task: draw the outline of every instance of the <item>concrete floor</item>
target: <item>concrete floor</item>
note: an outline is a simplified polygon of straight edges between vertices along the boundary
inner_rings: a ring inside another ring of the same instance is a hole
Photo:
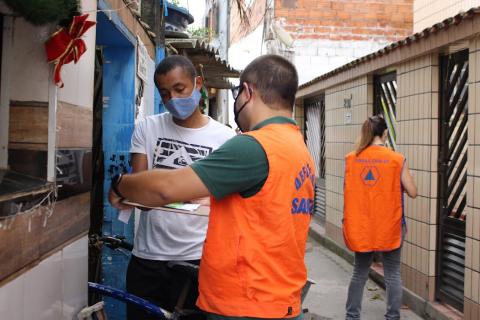
[[[312,285],[303,304],[303,309],[308,308],[313,320],[345,319],[345,305],[348,287],[353,268],[350,264],[312,239],[309,239],[307,246],[306,261],[308,272],[308,277],[317,283]],[[362,319],[367,320],[379,320],[384,319],[384,315],[386,308],[386,299],[384,290],[372,281],[368,279],[364,292],[362,311]],[[401,318],[405,320],[422,319],[406,307],[401,309]],[[307,314],[306,318],[310,318]]]

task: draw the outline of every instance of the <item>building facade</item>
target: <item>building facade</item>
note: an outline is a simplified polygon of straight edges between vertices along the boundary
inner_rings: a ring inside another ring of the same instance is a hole
[[[133,131],[135,119],[154,112],[153,95],[153,74],[156,49],[148,30],[138,20],[140,0],[133,7],[121,0],[81,0],[78,14],[89,14],[87,20],[97,22],[79,38],[84,42],[86,50],[76,63],[65,64],[60,72],[63,88],[54,84],[54,64],[48,62],[44,44],[59,28],[58,21],[39,25],[34,24],[1,2],[0,9],[2,23],[0,105],[0,243],[0,313],[4,319],[73,319],[88,303],[89,257],[89,232],[94,224],[98,233],[124,233],[133,227],[133,222],[121,230],[115,229],[114,216],[104,200],[103,186],[107,186],[115,170],[128,170],[128,158],[121,167],[121,153],[128,152],[128,147],[121,145],[122,135],[129,144],[128,130]],[[106,254],[102,268],[104,274],[95,279],[117,286],[122,283],[113,277],[115,268],[109,268],[115,259]],[[119,154],[116,162],[110,156]],[[139,47],[143,48],[142,54],[136,53]]]
[[[404,38],[412,32],[412,1],[395,0],[389,1],[316,1],[276,0],[274,10],[274,21],[291,35],[294,40],[291,48],[294,52],[294,62],[299,72],[299,82],[304,83],[319,75],[323,74],[349,62],[379,49],[391,42]]]
[[[337,1],[257,0],[248,2],[245,7],[249,20],[247,24],[243,23],[237,7],[233,6],[230,12],[230,49],[229,62],[235,67],[240,68],[249,57],[267,53],[274,53],[283,55],[290,59],[296,66],[298,70],[300,83],[304,83],[319,75],[334,69],[355,59],[377,50],[391,42],[405,37],[412,32],[412,13],[413,1],[406,1],[398,0],[383,2],[373,1]]]
[[[15,14],[2,3],[1,113],[2,169],[1,223],[0,238],[2,242],[0,272],[0,312],[3,317],[13,319],[51,319],[72,318],[87,302],[88,252],[88,232],[90,216],[90,178],[88,170],[91,166],[93,91],[95,51],[95,28],[89,29],[83,36],[87,49],[77,64],[66,65],[62,71],[63,88],[57,87],[53,80],[53,68],[47,61],[44,44],[56,29],[56,23],[36,26]],[[96,10],[96,1],[86,0],[81,3],[84,11]],[[94,14],[89,16],[88,20],[97,20]],[[7,188],[9,183],[17,187],[12,189]],[[63,189],[56,189],[54,185],[62,185]]]
[[[401,270],[404,288],[404,302],[420,315],[436,319],[478,319],[480,312],[480,250],[479,167],[479,122],[477,89],[479,58],[478,53],[480,34],[480,10],[475,8],[446,20],[443,24],[429,28],[318,77],[300,87],[295,113],[298,120],[304,124],[305,138],[319,169],[320,184],[317,190],[317,206],[316,211],[324,215],[323,219],[315,219],[315,223],[324,227],[326,241],[351,257],[345,246],[342,233],[344,165],[344,155],[353,150],[363,122],[371,115],[383,114],[389,126],[389,145],[405,155],[418,187],[418,199],[405,198],[405,213],[408,232],[403,246]],[[382,282],[383,269],[374,267],[371,272]]]

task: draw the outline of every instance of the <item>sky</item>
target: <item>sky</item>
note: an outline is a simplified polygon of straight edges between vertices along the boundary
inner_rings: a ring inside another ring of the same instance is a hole
[[[205,0],[180,0],[179,2],[181,7],[183,7],[189,10],[190,14],[192,14],[195,21],[188,27],[203,27],[203,21],[205,14]]]

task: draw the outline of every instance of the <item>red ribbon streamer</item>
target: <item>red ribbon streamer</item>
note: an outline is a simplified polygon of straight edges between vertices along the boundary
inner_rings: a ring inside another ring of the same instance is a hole
[[[80,37],[90,28],[96,24],[95,22],[86,20],[90,14],[85,14],[80,16],[74,16],[73,20],[68,29],[63,27],[52,35],[49,40],[46,41],[45,45],[47,56],[47,61],[55,63],[54,74],[54,80],[56,85],[63,88],[63,84],[60,73],[62,66],[71,62],[77,63],[83,53],[87,50],[85,42]]]

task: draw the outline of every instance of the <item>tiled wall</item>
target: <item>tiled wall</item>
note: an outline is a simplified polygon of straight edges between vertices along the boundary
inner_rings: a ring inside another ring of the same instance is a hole
[[[427,55],[397,66],[397,139],[398,151],[405,155],[407,162],[418,188],[418,196],[415,200],[405,196],[405,211],[407,227],[407,232],[402,254],[402,278],[405,287],[427,300],[434,300],[435,288],[435,278],[437,219],[437,200],[438,118],[438,95],[439,71],[437,55]]]
[[[480,319],[480,209],[480,90],[480,37],[470,41],[469,52],[469,95],[468,108],[469,112],[468,119],[468,135],[469,133],[467,192],[466,242],[465,273],[465,289],[464,312],[466,320]]]
[[[410,62],[397,66],[397,142],[400,150],[406,157],[411,171],[418,186],[419,195],[416,200],[406,199],[406,218],[408,230],[402,256],[402,272],[405,286],[425,299],[433,300],[435,291],[435,268],[437,223],[436,219],[437,213],[436,197],[437,189],[437,168],[436,164],[438,148],[433,146],[438,145],[438,60],[436,56],[428,55]],[[372,114],[373,100],[373,78],[366,76],[326,90],[326,173],[327,207],[326,234],[339,244],[344,245],[341,231],[343,212],[343,192],[344,156],[353,149],[360,133],[361,124]],[[345,99],[351,99],[351,108],[344,107]],[[351,113],[351,123],[347,123],[346,113]]]
[[[447,18],[455,15],[462,11],[466,11],[473,7],[480,6],[480,0],[415,0],[414,3],[413,10],[414,32],[419,32],[426,28],[431,26]]]
[[[362,123],[372,114],[373,96],[373,85],[371,79],[365,76],[341,85],[330,88],[326,91],[325,95],[326,111],[325,115],[326,131],[326,200],[326,231],[327,235],[339,244],[344,245],[342,233],[343,201],[344,158],[346,154],[354,149],[356,139],[359,135]],[[345,107],[345,100],[350,100],[350,107]]]
[[[301,131],[304,136],[305,133],[305,115],[304,111],[303,100],[297,100],[294,109],[294,118]]]
[[[35,319],[43,320],[58,319],[76,319],[79,311],[87,305],[88,255],[88,240],[85,236],[53,254],[38,265],[11,281],[0,287],[0,319],[20,320]]]
[[[439,101],[439,54],[430,54],[394,67],[397,73],[397,139],[398,151],[404,154],[418,188],[418,195],[416,199],[405,198],[405,213],[408,230],[402,254],[402,278],[405,287],[426,300],[435,301],[438,215],[437,204],[437,180]],[[344,246],[341,230],[343,213],[343,192],[344,156],[353,149],[360,132],[361,123],[372,114],[373,96],[373,87],[372,78],[365,76],[326,90],[326,173],[327,207],[326,229],[327,235],[339,244]],[[469,106],[468,190],[467,225],[465,291],[465,317],[472,320],[480,318],[480,131],[480,63],[480,38],[470,42]],[[345,99],[351,99],[351,108],[345,108]]]

